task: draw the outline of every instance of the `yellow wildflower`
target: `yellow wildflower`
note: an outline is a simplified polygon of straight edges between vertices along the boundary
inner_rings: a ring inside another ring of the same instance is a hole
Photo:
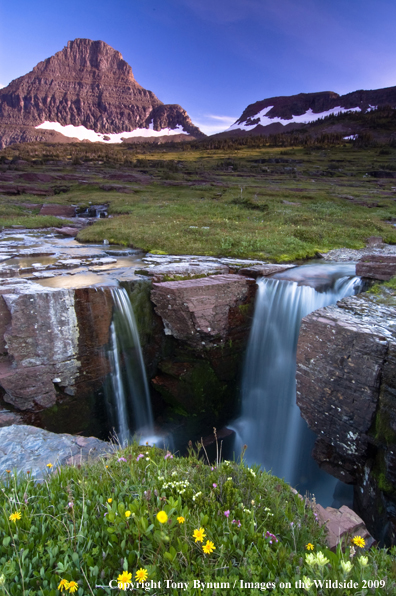
[[[69,584],[68,580],[62,578],[59,584],[57,589],[62,591],[62,593],[64,589],[68,590]]]
[[[195,537],[195,542],[203,542],[204,537],[206,536],[204,530],[204,528],[199,528],[201,529],[195,529],[193,535],[194,539]]]
[[[309,550],[314,550],[314,546],[313,544],[309,542],[306,546],[306,549]]]
[[[11,473],[11,470],[7,469],[6,471],[8,474]]]
[[[21,519],[21,513],[18,511],[15,512],[9,516],[9,520],[14,522],[15,524],[16,522],[16,521]]]
[[[165,511],[159,511],[157,515],[157,520],[162,524],[166,523],[168,519],[168,517]]]
[[[208,540],[207,540],[206,544],[203,546],[203,550],[205,554],[211,554],[216,548],[214,545],[214,543]]]
[[[353,544],[361,548],[364,548],[365,544],[365,540],[360,536],[355,536],[352,540]]]
[[[118,583],[118,587],[124,589],[122,590],[126,590],[126,584],[131,582],[132,577],[132,573],[127,573],[129,572],[125,571],[123,573],[119,575],[117,579]]]
[[[125,511],[125,517],[128,518],[131,516],[131,511],[127,510],[129,511]]]
[[[52,463],[48,463],[47,466],[50,470],[53,466],[53,464]]]
[[[108,498],[107,502],[110,504],[112,503],[113,499],[112,498]]]
[[[76,592],[78,588],[78,584],[76,582],[72,581],[68,583],[68,587],[67,589],[72,593]]]
[[[140,568],[140,569],[136,571],[135,577],[135,581],[136,581],[139,583],[144,583],[146,580],[148,576],[148,572],[144,568]]]
[[[179,524],[183,524],[185,522],[185,518],[183,516],[179,516],[177,519],[177,520]]]

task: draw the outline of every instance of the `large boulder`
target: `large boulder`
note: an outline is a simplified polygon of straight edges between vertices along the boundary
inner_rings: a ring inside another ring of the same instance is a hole
[[[185,417],[188,426],[196,423],[191,433],[206,430],[208,424],[223,424],[235,409],[242,365],[249,335],[253,314],[255,293],[257,288],[254,280],[240,275],[229,274],[211,276],[204,278],[153,284],[151,299],[155,305],[155,311],[161,318],[164,334],[167,339],[166,348],[162,350],[163,358],[159,361],[157,374],[152,380],[153,385],[175,412]]]
[[[396,276],[396,255],[386,255],[370,254],[362,257],[356,265],[356,275],[367,278],[385,281],[389,280],[394,276]]]
[[[396,533],[393,511],[396,505],[396,388],[396,303],[391,296],[381,300],[374,294],[364,294],[359,296],[346,298],[334,305],[315,311],[303,319],[297,349],[297,401],[302,415],[310,427],[318,436],[313,455],[321,467],[343,481],[355,485],[355,505],[373,535],[380,536],[390,544],[395,541]]]
[[[109,340],[109,330],[112,316],[113,304],[109,289],[84,288],[72,289],[58,289],[48,288],[23,279],[13,278],[4,280],[0,288],[0,387],[3,401],[24,419],[53,430],[65,430],[103,433],[103,420],[98,421],[103,414],[94,394],[101,391],[103,381],[109,369],[109,364],[105,357],[104,348]]]
[[[56,434],[33,426],[23,425],[13,425],[5,428],[0,428],[0,469],[4,472],[12,474],[29,473],[30,477],[36,480],[43,480],[55,471],[59,465],[79,465],[86,461],[114,451],[115,446],[110,443],[91,437],[74,436],[69,434]]]

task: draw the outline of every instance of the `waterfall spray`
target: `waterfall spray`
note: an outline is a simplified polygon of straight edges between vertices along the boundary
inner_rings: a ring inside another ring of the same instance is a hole
[[[310,457],[313,435],[301,417],[296,401],[296,353],[299,330],[302,318],[317,309],[334,303],[341,298],[361,292],[361,280],[354,276],[355,266],[349,265],[324,265],[319,268],[330,274],[327,285],[320,292],[312,287],[281,279],[260,279],[253,324],[249,341],[242,383],[242,416],[233,424],[237,434],[236,449],[238,453],[243,444],[247,444],[246,460],[250,463],[257,463],[294,485],[304,486],[309,479],[311,462],[316,465]],[[312,276],[309,265],[290,270],[291,275]],[[318,266],[312,266],[311,271],[317,270]]]
[[[154,435],[153,426],[153,419],[148,385],[139,337],[132,306],[127,291],[122,288],[110,288],[114,304],[114,312],[110,330],[110,346],[108,352],[108,356],[111,366],[110,382],[117,434],[122,445],[130,440],[134,432],[143,430],[144,434]]]

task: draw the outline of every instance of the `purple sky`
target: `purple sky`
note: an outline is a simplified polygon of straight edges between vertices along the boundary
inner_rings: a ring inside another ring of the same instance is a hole
[[[272,96],[327,90],[335,91],[341,94],[358,89],[372,89],[396,85],[396,0],[241,0],[94,0],[69,0],[65,2],[16,0],[0,0],[0,85],[5,86],[13,79],[27,73],[40,61],[62,49],[70,39],[80,37],[103,40],[119,51],[132,67],[136,80],[144,87],[151,90],[165,103],[178,103],[186,109],[195,124],[208,134],[223,130],[239,117],[248,104]]]

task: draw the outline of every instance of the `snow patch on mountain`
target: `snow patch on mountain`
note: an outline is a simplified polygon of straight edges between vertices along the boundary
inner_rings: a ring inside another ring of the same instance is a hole
[[[140,128],[133,131],[107,134],[102,133],[98,133],[83,126],[78,126],[68,125],[64,126],[57,122],[52,122],[46,121],[35,127],[36,129],[51,130],[58,132],[67,137],[72,138],[76,138],[82,141],[87,140],[92,142],[117,143],[121,143],[122,139],[126,139],[136,137],[151,137],[170,136],[180,134],[187,134],[179,124],[175,129],[165,128],[159,131],[153,130],[153,123],[149,124],[149,128]]]
[[[329,110],[319,113],[314,113],[311,108],[308,111],[301,115],[293,115],[291,119],[284,119],[277,117],[269,117],[265,115],[275,106],[268,106],[258,113],[244,122],[237,121],[226,131],[238,130],[236,129],[253,130],[258,124],[265,126],[276,123],[280,123],[285,126],[291,123],[296,123],[307,124],[330,115],[336,115],[347,112],[362,111],[359,107],[346,109],[340,106],[335,107]]]

